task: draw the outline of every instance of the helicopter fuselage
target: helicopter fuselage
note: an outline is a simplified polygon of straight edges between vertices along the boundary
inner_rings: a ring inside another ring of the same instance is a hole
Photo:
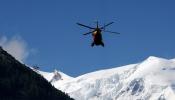
[[[93,31],[92,35],[93,37],[93,42],[91,46],[94,46],[94,43],[96,45],[100,45],[104,46],[104,44],[102,40],[102,38],[101,29],[97,28]]]
[[[86,33],[82,34],[85,35],[92,34],[93,38],[93,41],[91,45],[93,48],[94,45],[98,45],[96,46],[100,45],[104,47],[104,45],[101,32],[103,31],[104,32],[112,33],[121,34],[117,32],[107,31],[105,29],[106,27],[114,23],[115,22],[111,22],[107,24],[106,23],[103,27],[99,27],[98,22],[97,20],[96,24],[96,28],[82,24],[81,23],[77,23],[78,25],[89,29],[93,31],[90,31]]]

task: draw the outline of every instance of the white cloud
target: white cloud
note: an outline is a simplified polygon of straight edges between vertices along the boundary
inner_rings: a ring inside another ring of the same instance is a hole
[[[19,36],[15,36],[10,39],[9,40],[6,36],[2,36],[1,38],[0,36],[0,46],[2,46],[4,50],[5,50],[18,60],[21,62],[24,62],[28,56],[29,55],[29,51],[31,50],[28,50],[26,42]]]

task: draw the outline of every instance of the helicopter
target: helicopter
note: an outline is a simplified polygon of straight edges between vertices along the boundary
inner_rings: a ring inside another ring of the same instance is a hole
[[[99,46],[100,45],[104,47],[104,44],[102,36],[102,32],[106,32],[111,33],[119,34],[121,33],[109,31],[105,30],[106,27],[114,23],[115,22],[111,22],[107,24],[106,23],[103,27],[99,27],[98,20],[96,23],[96,27],[94,27],[96,28],[92,27],[79,23],[76,24],[78,25],[89,29],[92,31],[82,34],[85,35],[92,34],[93,38],[93,42],[91,44],[92,48],[94,45]]]

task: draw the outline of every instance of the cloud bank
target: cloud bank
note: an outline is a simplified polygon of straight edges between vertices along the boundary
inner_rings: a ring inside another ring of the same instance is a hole
[[[2,46],[4,50],[5,50],[18,60],[21,62],[24,62],[27,58],[29,54],[29,51],[27,47],[27,43],[19,36],[15,36],[9,39],[5,36],[0,36],[0,46]]]

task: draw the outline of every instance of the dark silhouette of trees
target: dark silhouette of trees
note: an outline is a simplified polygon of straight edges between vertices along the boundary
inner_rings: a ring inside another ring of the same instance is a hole
[[[10,55],[0,47],[0,100],[73,100],[66,94],[56,89],[45,79],[40,75],[33,71],[28,67],[23,64],[22,64],[13,57]]]

